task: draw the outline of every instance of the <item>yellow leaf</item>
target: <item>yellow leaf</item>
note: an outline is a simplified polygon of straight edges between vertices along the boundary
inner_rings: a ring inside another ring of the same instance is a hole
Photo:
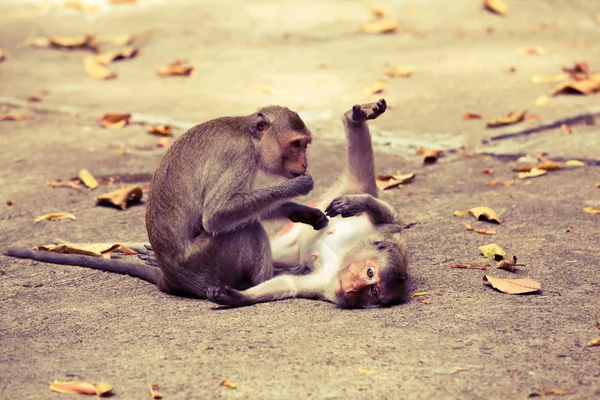
[[[568,167],[582,167],[586,165],[584,162],[577,160],[567,160],[564,165]]]
[[[83,394],[96,395],[96,387],[88,382],[82,382],[78,381],[74,382],[61,382],[55,380],[53,383],[49,384],[49,388],[53,391],[60,393],[77,394]]]
[[[537,106],[544,106],[548,104],[549,102],[549,98],[546,96],[541,96],[536,99],[535,104]]]
[[[499,245],[493,243],[491,244],[481,246],[478,248],[480,251],[486,258],[500,260],[504,257],[506,253],[505,252]]]
[[[588,214],[592,214],[592,215],[596,214],[600,214],[600,209],[593,207],[587,207],[583,208],[583,213]]]
[[[79,171],[78,177],[84,184],[84,185],[93,190],[99,186],[98,182],[90,172],[86,169],[81,169],[83,170]]]
[[[46,220],[67,219],[75,220],[76,218],[73,214],[69,213],[65,213],[64,212],[60,213],[52,213],[37,217],[34,220],[35,223]]]
[[[159,384],[157,383],[152,383],[150,386],[150,393],[152,397],[152,399],[162,399],[162,394],[158,391],[159,387]]]
[[[99,396],[103,396],[108,394],[112,392],[112,388],[113,389],[111,385],[106,383],[100,382],[95,385],[96,391],[96,395]]]
[[[539,282],[535,281],[528,277],[519,279],[508,279],[494,278],[484,274],[483,280],[488,282],[491,286],[500,291],[507,294],[521,294],[537,292],[542,288]]]
[[[107,129],[118,129],[123,127],[130,123],[131,115],[130,113],[125,113],[121,114],[115,113],[105,113],[98,121],[99,125]]]
[[[185,64],[185,62],[180,60],[176,60],[164,67],[158,69],[157,71],[158,75],[165,76],[192,76],[196,73],[194,67]]]
[[[385,73],[388,76],[393,78],[400,77],[409,77],[413,74],[413,70],[408,68],[408,67],[403,66],[399,66],[397,67],[388,67],[388,68]]]
[[[360,31],[365,33],[372,34],[395,33],[398,28],[398,23],[392,19],[385,17],[387,18],[380,18],[363,23],[360,28]]]
[[[111,36],[106,38],[106,41],[114,45],[121,46],[129,45],[133,43],[135,39],[133,35],[127,34],[123,34],[125,35],[117,35]]]
[[[518,172],[529,172],[533,170],[533,169],[546,170],[553,170],[560,169],[560,165],[553,161],[549,160],[546,160],[542,163],[520,167],[516,167],[512,168],[513,171]]]
[[[508,8],[503,1],[504,0],[484,0],[483,3],[483,7],[487,10],[496,14],[504,16],[508,13]]]
[[[129,187],[123,188],[107,193],[96,198],[98,204],[106,203],[114,205],[119,207],[124,211],[130,203],[136,203],[141,201],[143,194],[142,189],[139,185],[135,185]]]
[[[525,109],[520,111],[512,112],[504,116],[498,117],[497,119],[486,122],[486,128],[493,128],[500,127],[513,124],[518,123],[524,120],[526,113]]]
[[[542,169],[538,168],[533,168],[528,172],[520,172],[517,174],[519,179],[525,179],[537,177],[547,174],[547,170]]]
[[[380,175],[376,176],[376,185],[380,190],[384,190],[399,186],[404,183],[410,182],[415,176],[414,172],[409,174],[399,175]]]
[[[109,70],[106,66],[101,63],[93,56],[84,56],[84,67],[89,76],[95,79],[104,80],[115,78],[117,75]]]
[[[236,389],[237,385],[234,383],[224,379],[220,383],[221,386],[223,386],[227,387],[231,389]]]
[[[148,127],[147,132],[151,134],[161,135],[165,136],[169,136],[173,134],[172,129],[169,125],[155,125]]]
[[[497,214],[493,209],[486,207],[475,207],[468,210],[468,212],[472,214],[478,220],[494,222],[500,225],[501,221]]]
[[[454,212],[454,216],[463,216],[469,213],[469,210],[462,210],[460,211],[456,211]]]
[[[55,47],[66,48],[68,49],[83,48],[87,47],[95,41],[94,35],[84,35],[82,36],[67,37],[63,36],[51,36],[49,39],[49,44]]]
[[[361,367],[359,367],[358,370],[359,373],[369,376],[373,375],[378,373],[379,372],[371,370],[365,369],[364,369]]]
[[[590,340],[587,344],[588,347],[599,346],[600,346],[600,338],[595,338],[597,339]]]
[[[411,295],[411,298],[419,297],[427,295],[430,295],[430,292],[416,292]]]

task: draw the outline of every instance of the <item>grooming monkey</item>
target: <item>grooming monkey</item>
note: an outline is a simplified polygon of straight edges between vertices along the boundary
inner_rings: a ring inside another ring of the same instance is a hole
[[[348,165],[338,184],[321,199],[317,207],[331,218],[327,230],[313,231],[299,224],[272,242],[273,258],[276,266],[285,273],[242,292],[227,286],[218,286],[208,289],[208,299],[218,304],[230,306],[242,306],[294,297],[318,299],[332,302],[343,308],[362,308],[388,305],[404,300],[408,259],[406,246],[401,236],[403,225],[391,206],[377,198],[371,138],[366,121],[376,118],[386,110],[386,101],[382,99],[375,103],[355,106],[342,117],[348,141]],[[289,275],[284,272],[304,267],[311,271],[306,275]]]
[[[146,213],[146,229],[159,267],[66,254],[18,249],[9,249],[6,255],[62,264],[76,265],[135,276],[157,285],[163,292],[206,299],[208,287],[228,287],[242,290],[274,277],[274,269],[269,239],[260,218],[284,218],[311,225],[315,230],[327,226],[328,220],[322,211],[289,201],[293,198],[309,193],[313,187],[313,180],[307,173],[306,147],[311,141],[311,134],[298,114],[284,107],[268,106],[249,116],[219,118],[195,126],[175,141],[160,163],[153,178]],[[254,181],[258,171],[289,178],[270,187],[253,189]],[[143,251],[143,246],[134,244],[134,249]]]

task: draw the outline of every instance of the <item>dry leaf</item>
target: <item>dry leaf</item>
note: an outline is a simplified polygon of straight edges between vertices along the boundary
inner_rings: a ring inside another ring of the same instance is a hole
[[[227,387],[231,389],[236,389],[237,385],[234,383],[224,379],[220,383],[221,386],[223,386]]]
[[[125,113],[121,114],[115,113],[105,113],[98,121],[99,125],[107,129],[119,129],[125,126],[130,123],[131,115],[130,113]]]
[[[195,68],[189,65],[184,65],[188,63],[181,60],[176,60],[164,67],[158,69],[157,73],[162,76],[191,76],[195,75]]]
[[[387,16],[388,15],[388,11],[385,9],[381,7],[373,5],[370,5],[369,7],[371,12],[375,18],[382,18]]]
[[[148,127],[147,132],[151,134],[161,135],[165,136],[169,136],[172,135],[173,131],[172,132],[172,127],[168,125],[155,125]]]
[[[70,49],[85,48],[89,48],[93,50],[97,50],[97,44],[95,38],[95,36],[91,34],[86,34],[88,35],[68,37],[64,36],[51,36],[49,39],[49,45],[56,47]]]
[[[526,110],[519,110],[521,111],[511,112],[505,116],[499,117],[494,120],[486,122],[486,128],[495,128],[513,124],[520,122],[524,120],[526,114]]]
[[[415,177],[415,173],[411,173],[402,175],[401,174],[393,175],[376,175],[376,185],[380,190],[384,190],[399,186],[404,183],[410,182]]]
[[[390,18],[380,18],[363,23],[360,28],[361,32],[370,34],[374,34],[395,33],[398,28],[398,23]]]
[[[106,383],[104,383],[100,382],[95,385],[96,389],[96,395],[101,397],[107,395],[111,394],[112,390],[112,386]]]
[[[476,219],[483,221],[487,221],[492,222],[499,224],[501,223],[501,221],[497,214],[493,209],[486,207],[475,207],[468,210]]]
[[[440,149],[432,149],[420,148],[418,149],[417,150],[417,154],[422,154],[423,156],[423,163],[426,164],[431,164],[436,162],[438,158],[442,156],[444,154],[444,150]]]
[[[566,82],[562,84],[555,88],[551,95],[555,96],[561,94],[575,94],[586,95],[594,93],[600,91],[600,80],[584,79],[582,80],[572,81]]]
[[[587,344],[588,347],[599,346],[600,346],[600,338],[595,338],[597,339],[590,340]]]
[[[600,214],[600,209],[593,207],[587,207],[583,208],[583,213],[588,214],[592,214],[592,215],[596,214]]]
[[[117,206],[124,210],[126,209],[129,203],[136,203],[141,201],[143,195],[142,188],[138,185],[128,187],[119,189],[105,194],[96,198],[98,204],[107,203]]]
[[[46,220],[67,219],[75,220],[77,218],[73,215],[74,214],[61,212],[62,213],[51,213],[41,216],[35,218],[34,221],[35,223]]]
[[[411,295],[411,298],[419,297],[427,295],[430,295],[430,292],[416,292]]]
[[[367,376],[369,376],[379,373],[376,371],[370,370],[359,367],[358,370],[358,372]]]
[[[553,161],[549,160],[546,159],[543,163],[534,164],[521,167],[516,167],[512,168],[513,171],[518,172],[528,172],[534,170],[532,169],[549,170],[553,170],[560,169],[560,165],[557,163]]]
[[[385,77],[380,79],[371,85],[366,88],[365,89],[365,93],[367,96],[383,92],[384,89],[387,82],[387,77],[386,79]]]
[[[565,80],[568,79],[569,75],[568,74],[560,73],[562,74],[550,75],[532,75],[531,79],[532,83],[538,84],[553,83],[557,83]]]
[[[494,169],[485,169],[481,171],[483,172],[482,173],[489,175],[490,175],[494,173]]]
[[[547,170],[537,168],[533,168],[528,172],[520,172],[517,174],[519,179],[525,179],[537,177],[547,174]]]
[[[549,98],[546,96],[541,96],[536,99],[535,104],[537,106],[544,106],[548,104],[549,102]]]
[[[550,396],[558,396],[571,395],[576,393],[576,391],[559,388],[544,388],[539,391],[530,393],[528,397],[531,398],[535,397]]]
[[[53,391],[60,393],[75,394],[81,394],[102,396],[110,394],[112,391],[112,386],[106,383],[97,383],[95,386],[87,382],[61,382],[55,380],[53,383],[49,384],[49,388]]]
[[[43,100],[40,97],[36,96],[30,96],[25,99],[29,102],[40,102]]]
[[[508,270],[508,271],[512,272],[516,269],[517,257],[513,255],[512,259],[502,260],[498,261],[496,265],[497,268],[500,269]]]
[[[472,263],[468,264],[455,264],[451,266],[451,268],[458,269],[476,269],[487,270],[490,266],[489,264],[481,263]]]
[[[596,183],[595,186],[596,188],[600,188],[600,183]]]
[[[25,40],[25,44],[32,47],[41,48],[45,48],[50,46],[50,42],[48,38],[44,37],[31,37],[33,38],[28,38]]]
[[[152,397],[152,399],[162,399],[162,394],[158,391],[159,387],[159,384],[157,383],[152,383],[150,386],[150,393]]]
[[[491,12],[502,16],[506,15],[508,11],[508,7],[505,4],[503,0],[483,0],[483,7],[487,10]]]
[[[521,294],[537,292],[542,288],[539,282],[535,281],[528,277],[519,279],[508,279],[494,278],[484,274],[483,280],[488,282],[491,286],[500,291],[507,294]]]
[[[522,47],[518,49],[518,53],[522,55],[542,55],[547,53],[547,52],[544,48],[540,46],[535,46],[537,47]]]
[[[2,49],[1,47],[0,50],[0,62],[5,60],[5,55],[3,50]]]
[[[505,255],[505,251],[498,245],[493,243],[491,244],[485,245],[478,247],[480,251],[485,257],[490,259],[494,259],[498,261],[502,259]]]
[[[489,181],[484,183],[487,186],[511,186],[515,184],[515,181]]]
[[[110,245],[105,243],[89,244],[62,243],[56,245],[52,244],[48,245],[42,245],[33,247],[33,250],[44,251],[67,254],[75,254],[98,257],[110,258],[113,251],[120,251],[128,255],[135,255],[137,252],[119,243]]]
[[[456,211],[454,212],[454,216],[463,216],[469,213],[469,210],[462,210],[460,211]]]
[[[566,167],[582,167],[586,165],[584,162],[577,160],[567,160],[564,165]]]
[[[93,190],[94,189],[98,187],[99,183],[87,169],[83,169],[78,172],[78,177],[84,185]]]
[[[113,72],[109,70],[106,66],[97,60],[94,56],[89,55],[84,57],[83,64],[84,62],[84,67],[89,76],[95,79],[104,80],[115,78],[117,75]]]
[[[582,74],[586,74],[586,75],[590,72],[588,63],[584,61],[580,62],[576,62],[573,67],[563,67],[562,70],[572,76],[576,76]]]
[[[135,57],[139,53],[139,49],[134,47],[119,51],[104,53],[96,55],[96,59],[100,64],[106,65],[114,61],[119,60],[127,59]]]
[[[65,187],[74,189],[78,190],[82,188],[81,187],[80,181],[69,181],[65,182],[51,181],[47,181],[46,183],[49,187],[54,188],[61,188]]]
[[[109,43],[114,45],[121,46],[129,45],[133,43],[135,38],[133,35],[127,34],[123,34],[125,35],[118,35],[107,37],[106,40]]]
[[[0,114],[0,121],[14,121],[27,119],[32,117],[30,115],[19,113],[3,113],[5,114]]]
[[[403,66],[399,66],[397,67],[388,67],[385,72],[386,75],[392,78],[403,77],[409,77],[413,74],[413,70],[408,68],[408,67]]]
[[[478,119],[482,119],[482,115],[477,113],[468,112],[463,115],[463,119],[465,120]]]
[[[562,124],[561,127],[561,131],[566,134],[571,134],[572,132],[571,128],[566,124]]]
[[[567,233],[572,232],[574,228],[572,226],[568,226],[566,230]]]
[[[159,139],[156,143],[156,146],[160,148],[165,148],[169,146],[170,144],[170,140],[167,138],[161,138],[163,139]]]
[[[466,225],[466,229],[470,231],[473,231],[481,234],[490,235],[495,235],[497,232],[493,229],[485,230],[487,229],[483,228],[477,229],[473,228],[472,223],[471,225],[470,223]]]

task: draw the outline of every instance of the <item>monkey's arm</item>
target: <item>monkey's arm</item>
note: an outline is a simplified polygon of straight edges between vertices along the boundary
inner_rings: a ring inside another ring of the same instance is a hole
[[[351,217],[365,211],[374,225],[389,224],[396,222],[397,218],[395,210],[389,204],[370,195],[366,194],[360,195],[347,195],[336,198],[329,204],[325,210],[325,214],[331,218],[341,215],[344,218]]]
[[[321,229],[328,225],[328,220],[325,214],[319,209],[300,204],[293,202],[287,202],[282,204],[278,207],[263,214],[262,219],[281,219],[286,218],[295,223],[303,223],[311,226],[316,230]]]

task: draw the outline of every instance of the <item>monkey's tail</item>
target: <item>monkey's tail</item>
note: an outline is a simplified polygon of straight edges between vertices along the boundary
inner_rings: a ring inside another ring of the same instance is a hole
[[[12,248],[5,251],[4,255],[13,257],[22,258],[58,264],[80,266],[110,272],[128,275],[139,278],[153,284],[158,285],[162,277],[162,272],[159,268],[151,266],[115,260],[108,260],[96,257],[82,255],[57,253],[46,251],[37,251],[22,249]]]

